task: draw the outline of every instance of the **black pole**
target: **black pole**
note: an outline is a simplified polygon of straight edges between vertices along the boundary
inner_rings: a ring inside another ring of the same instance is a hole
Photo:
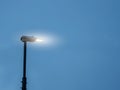
[[[22,85],[22,90],[27,90],[26,86],[27,82],[26,71],[26,56],[27,46],[27,42],[24,42],[24,45],[23,52],[24,50],[23,54],[24,52],[23,63],[23,72]]]

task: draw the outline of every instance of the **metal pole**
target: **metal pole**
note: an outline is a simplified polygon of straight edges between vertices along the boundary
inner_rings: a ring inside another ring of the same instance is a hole
[[[24,47],[23,52],[24,50],[23,54],[24,52],[23,56],[24,54],[23,59],[23,72],[22,85],[22,90],[27,90],[26,86],[28,85],[26,85],[27,83],[26,70],[26,56],[27,46],[27,42],[24,42]]]

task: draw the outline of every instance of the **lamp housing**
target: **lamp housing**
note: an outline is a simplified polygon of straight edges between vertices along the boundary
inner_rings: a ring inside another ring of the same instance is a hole
[[[38,39],[33,36],[22,36],[21,39],[22,42],[34,42]]]

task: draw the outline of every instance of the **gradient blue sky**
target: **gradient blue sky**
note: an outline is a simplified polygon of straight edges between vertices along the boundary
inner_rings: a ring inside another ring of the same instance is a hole
[[[21,35],[30,33],[30,34],[34,33],[41,34],[41,32],[46,33],[52,33],[57,36],[63,38],[61,39],[65,42],[55,48],[47,49],[41,47],[35,46],[31,44],[28,45],[28,60],[27,62],[28,90],[120,90],[120,0],[0,0],[0,61],[0,90],[21,90],[21,86],[22,70],[22,65],[23,45],[21,41],[19,40]]]

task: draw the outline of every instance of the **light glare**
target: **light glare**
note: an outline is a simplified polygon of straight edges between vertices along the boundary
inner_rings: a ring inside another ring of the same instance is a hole
[[[45,40],[40,39],[36,39],[36,42],[43,42]]]

